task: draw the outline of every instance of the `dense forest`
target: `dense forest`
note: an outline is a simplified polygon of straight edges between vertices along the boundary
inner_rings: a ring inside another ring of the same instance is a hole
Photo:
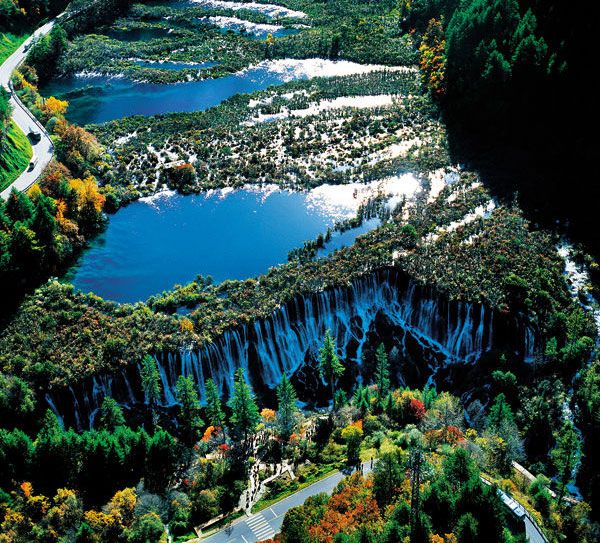
[[[593,143],[585,135],[591,25],[570,6],[538,0],[286,1],[282,4],[306,17],[276,17],[231,7],[120,0],[0,0],[0,29],[10,52],[37,26],[66,9],[67,17],[34,43],[12,79],[16,94],[50,133],[56,157],[31,189],[11,192],[0,209],[0,543],[178,543],[233,527],[243,513],[253,514],[333,474],[345,474],[331,494],[318,494],[285,513],[279,543],[525,543],[524,525],[505,507],[505,497],[516,500],[549,543],[594,542],[600,537],[599,472],[593,442],[600,429],[600,364],[597,360],[599,268],[590,255],[600,250],[592,222],[598,193],[590,178]],[[254,278],[218,283],[202,276],[130,305],[78,292],[64,280],[65,270],[122,206],[165,189],[188,193],[261,184],[294,190],[384,180],[411,171],[423,189],[412,199],[403,194],[389,209],[380,193],[333,229],[341,232],[377,215],[380,225],[326,258],[318,254],[332,230],[291,251],[287,261]],[[381,71],[292,81],[246,95],[236,95],[205,111],[129,117],[85,128],[69,121],[69,100],[103,91],[93,86],[67,95],[46,96],[43,87],[55,79],[89,71],[161,85],[223,78],[263,61],[316,58],[380,64]],[[420,314],[402,314],[402,326],[379,311],[368,330],[355,333],[363,312],[343,324],[342,297],[359,306],[358,291],[378,280],[399,291],[415,292]],[[278,337],[272,345],[302,342],[311,305],[335,315],[275,386],[260,380],[281,368],[267,367],[268,349],[259,350],[250,335]],[[196,22],[200,16],[240,17],[254,24],[279,23],[290,35],[260,38]],[[12,139],[8,93],[0,88],[0,152],[6,157]],[[318,109],[339,99],[389,96],[388,106]],[[140,59],[156,62],[174,53],[174,63],[217,61],[207,70],[139,66]],[[478,355],[474,360],[435,337],[436,327]],[[131,31],[157,32],[148,40],[117,37]],[[231,354],[245,349],[247,368]],[[573,248],[564,244],[564,233],[580,243]]]
[[[557,219],[598,251],[597,237],[591,221],[598,192],[597,184],[590,179],[594,150],[586,128],[588,113],[585,99],[586,55],[590,45],[591,21],[580,18],[563,3],[522,0],[474,0],[463,2],[441,0],[402,3],[405,29],[415,29],[423,36],[422,61],[431,87],[438,95],[446,113],[451,147],[457,161],[465,161],[480,169],[499,195],[509,195],[518,190],[522,203],[537,220],[551,222]],[[589,199],[578,197],[582,192],[593,197]],[[565,192],[565,179],[573,189]]]

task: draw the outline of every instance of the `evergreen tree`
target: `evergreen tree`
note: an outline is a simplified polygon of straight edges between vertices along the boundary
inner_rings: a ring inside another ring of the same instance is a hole
[[[106,396],[103,400],[98,417],[98,428],[107,430],[113,432],[117,427],[125,425],[125,420],[122,409],[116,401],[112,397]]]
[[[404,464],[401,460],[400,451],[390,451],[382,454],[374,468],[373,485],[373,492],[381,509],[393,502],[397,496],[400,485],[404,480]]]
[[[207,420],[208,424],[217,427],[223,428],[225,424],[225,417],[222,406],[220,394],[218,388],[213,379],[209,379],[205,382],[206,400],[207,404],[206,409]]]
[[[495,401],[490,410],[487,420],[487,430],[503,439],[504,446],[504,450],[495,463],[495,467],[500,473],[507,474],[510,472],[513,461],[519,460],[523,455],[523,445],[517,425],[514,419],[514,414],[503,393],[497,396]]]
[[[480,541],[479,536],[479,524],[476,518],[470,513],[466,513],[460,517],[457,523],[456,532],[458,539],[461,543],[476,543]]]
[[[370,387],[359,385],[355,393],[353,400],[353,405],[361,412],[361,416],[365,416],[368,412],[370,408],[371,404],[371,392],[369,388]]]
[[[255,401],[254,396],[249,386],[245,380],[243,367],[235,371],[233,396],[228,404],[232,411],[230,419],[230,424],[233,435],[235,439],[240,440],[246,443],[249,436],[256,428],[261,419],[258,407]]]
[[[146,400],[149,406],[153,425],[156,423],[155,416],[155,405],[160,401],[161,388],[160,375],[158,369],[156,360],[151,355],[145,355],[142,360],[140,371],[141,380]]]
[[[33,203],[26,193],[18,191],[13,188],[5,204],[5,211],[6,215],[13,223],[20,222],[28,223],[33,218],[35,211]]]
[[[551,452],[551,456],[553,464],[557,472],[557,476],[559,485],[559,491],[557,499],[558,505],[561,506],[567,485],[573,481],[575,470],[579,462],[580,456],[580,439],[573,426],[572,422],[566,420],[560,432],[555,434],[556,446]]]
[[[284,374],[280,383],[277,388],[278,409],[277,410],[277,431],[279,435],[284,441],[288,441],[290,437],[295,430],[298,423],[298,416],[297,397],[293,386],[285,374]]]
[[[335,385],[339,377],[344,372],[344,368],[337,355],[335,341],[329,330],[326,330],[322,347],[320,348],[319,357],[319,365],[321,377],[329,384],[331,390],[332,408],[335,390]]]
[[[25,433],[18,429],[10,431],[0,428],[0,467],[0,487],[8,488],[14,481],[29,477],[34,448],[33,442]]]
[[[193,444],[197,441],[199,429],[205,424],[200,417],[200,406],[197,389],[193,378],[180,375],[176,384],[176,398],[179,404],[179,420],[181,424],[185,442],[189,445]]]
[[[174,438],[167,431],[159,430],[151,438],[148,445],[148,452],[145,464],[145,476],[144,481],[146,489],[151,492],[158,493],[162,493],[166,488],[174,473],[179,462],[179,456],[177,444]]]
[[[374,378],[377,389],[377,402],[379,407],[381,407],[385,398],[390,390],[390,384],[389,363],[387,354],[383,343],[380,343],[377,348],[375,357],[376,361],[375,374]]]
[[[501,392],[496,398],[494,403],[490,409],[488,417],[488,428],[497,431],[505,425],[510,424],[514,422],[514,416],[511,407],[506,401],[505,395]]]
[[[334,410],[338,410],[348,404],[348,396],[346,392],[342,389],[337,389],[334,395],[333,404]]]
[[[35,232],[41,244],[52,248],[54,241],[54,237],[57,230],[57,224],[55,219],[56,207],[51,199],[41,194],[39,194],[35,202],[35,213],[32,225],[32,228]]]

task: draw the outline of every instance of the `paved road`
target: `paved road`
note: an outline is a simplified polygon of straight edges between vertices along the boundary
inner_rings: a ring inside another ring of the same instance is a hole
[[[8,187],[0,193],[0,197],[6,199],[13,188],[22,191],[30,187],[39,177],[53,156],[53,145],[48,134],[41,125],[16,96],[11,92],[10,103],[13,109],[12,118],[19,128],[26,134],[33,128],[43,136],[37,144],[32,144],[34,153],[39,159],[35,167],[30,172],[29,168],[24,172]],[[27,54],[26,47],[36,38],[49,33],[55,22],[51,21],[35,31],[0,67],[0,85],[10,92],[10,79],[12,73],[25,58]]]
[[[524,507],[507,493],[498,488],[498,494],[504,503],[516,517],[523,520],[525,527],[526,538],[529,543],[547,543],[547,540],[535,521],[531,517]],[[488,480],[481,476],[481,480],[486,484],[491,484]]]
[[[307,498],[323,492],[331,494],[337,485],[347,474],[341,472],[337,472],[276,503],[264,510],[249,517],[243,517],[234,522],[229,528],[225,528],[207,538],[202,540],[202,543],[256,543],[272,537],[279,532],[286,512],[290,509],[303,504]],[[370,470],[370,462],[363,463],[363,470],[366,475]]]
[[[303,504],[307,498],[323,492],[331,494],[337,485],[347,474],[340,472],[336,472],[331,475],[280,501],[268,508],[249,517],[245,516],[237,520],[233,524],[202,540],[202,543],[256,543],[271,538],[280,531],[285,514],[290,509]],[[524,521],[527,540],[531,543],[548,543],[546,539],[537,525],[524,508],[506,492],[498,489],[499,496],[513,514]],[[371,470],[371,463],[366,461],[363,465],[363,472],[367,475]],[[482,477],[482,481],[487,484],[491,483]]]

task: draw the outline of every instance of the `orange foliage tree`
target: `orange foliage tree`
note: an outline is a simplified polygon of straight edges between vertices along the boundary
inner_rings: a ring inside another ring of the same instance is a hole
[[[331,543],[335,535],[339,533],[351,534],[360,527],[364,527],[376,530],[381,528],[383,522],[380,510],[373,494],[373,482],[357,473],[341,481],[335,492],[327,504],[326,509],[320,522],[316,525],[309,528],[309,535],[318,542]]]
[[[424,82],[436,97],[444,94],[446,89],[446,63],[445,48],[446,44],[442,22],[435,19],[431,19],[423,36],[419,51],[420,55],[419,62]]]

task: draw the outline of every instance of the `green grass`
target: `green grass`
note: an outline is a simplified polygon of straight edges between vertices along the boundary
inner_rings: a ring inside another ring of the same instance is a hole
[[[203,531],[201,539],[205,539],[213,535],[229,524],[232,523],[244,515],[244,510],[238,510],[228,515],[219,521],[214,523],[209,529]],[[187,541],[191,540],[198,539],[195,532],[191,532],[192,537],[186,540]],[[174,543],[184,543],[183,539],[177,541]],[[187,536],[179,536],[183,538]]]
[[[27,37],[27,34],[21,35],[15,35],[8,33],[0,33],[0,65],[23,43]]]
[[[27,168],[32,156],[32,147],[26,135],[11,121],[8,131],[6,141],[0,144],[0,190],[4,190],[8,186]]]

